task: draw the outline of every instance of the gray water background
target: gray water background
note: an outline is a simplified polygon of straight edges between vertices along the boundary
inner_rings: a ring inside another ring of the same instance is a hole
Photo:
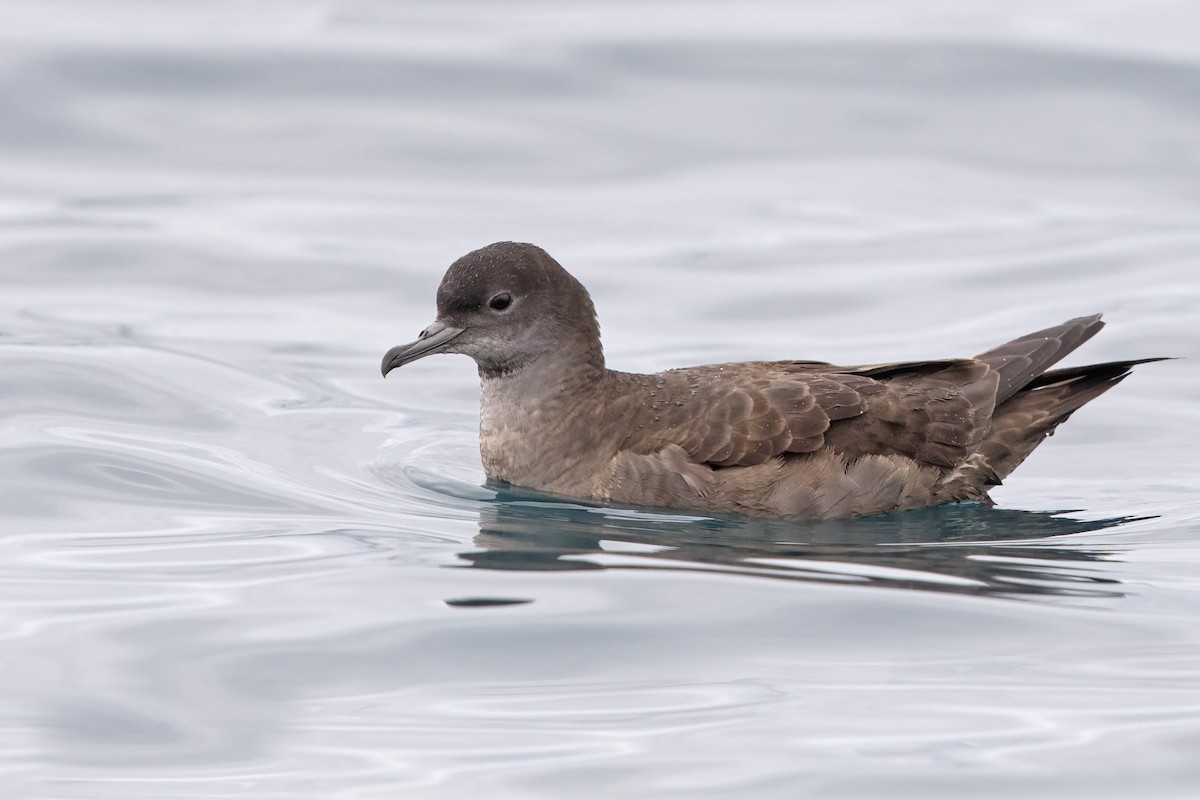
[[[21,798],[902,797],[1196,797],[1200,784],[1200,11],[1190,2],[541,3],[37,1],[0,3],[0,796]],[[816,358],[848,363],[965,355],[1074,315],[1103,310],[1110,325],[1070,363],[1165,355],[1077,415],[995,494],[1000,509],[952,508],[830,525],[745,523],[542,501],[485,489],[476,447],[478,381],[467,358],[427,359],[380,380],[379,357],[433,320],[433,294],[444,267],[465,251],[502,238],[540,243],[588,285],[599,309],[610,365],[632,371],[737,359]]]

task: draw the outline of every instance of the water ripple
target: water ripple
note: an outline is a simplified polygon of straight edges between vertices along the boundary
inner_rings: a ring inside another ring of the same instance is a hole
[[[0,480],[1,795],[44,798],[741,797],[1183,796],[1199,782],[1200,654],[1198,364],[1200,67],[1196,9],[1187,3],[991,3],[955,11],[928,0],[845,4],[699,3],[642,14],[630,5],[504,3],[473,8],[377,3],[163,4],[49,0],[25,6],[0,33]],[[1168,354],[1077,415],[995,494],[1002,508],[955,507],[831,524],[771,523],[588,505],[485,485],[477,450],[478,381],[467,359],[428,359],[382,381],[378,356],[429,323],[441,269],[471,247],[510,237],[546,244],[594,293],[613,367],[651,370],[721,360],[810,357],[852,362],[962,355],[1072,315],[1105,310],[1110,326],[1085,349],[1095,361]]]

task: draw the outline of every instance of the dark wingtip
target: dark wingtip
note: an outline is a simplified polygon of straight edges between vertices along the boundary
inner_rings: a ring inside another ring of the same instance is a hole
[[[1048,371],[1040,375],[1023,388],[1035,389],[1071,381],[1088,380],[1096,382],[1121,380],[1129,375],[1134,366],[1168,360],[1177,360],[1177,357],[1153,357],[1147,358],[1100,363]]]

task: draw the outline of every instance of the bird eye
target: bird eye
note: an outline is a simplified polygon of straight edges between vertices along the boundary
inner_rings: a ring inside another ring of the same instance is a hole
[[[511,305],[512,301],[511,295],[505,292],[496,295],[492,297],[488,304],[491,309],[499,311],[502,311],[506,309]]]

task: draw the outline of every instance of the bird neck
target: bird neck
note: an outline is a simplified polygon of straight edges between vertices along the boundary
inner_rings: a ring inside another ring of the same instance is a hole
[[[595,423],[607,404],[610,380],[597,344],[593,350],[579,349],[569,341],[515,371],[489,376],[481,372],[480,453],[488,477],[539,490],[582,496],[595,494],[593,470],[588,467],[588,454],[594,454],[603,429]]]
[[[480,367],[479,374],[485,394],[490,390],[508,393],[515,392],[531,400],[542,399],[561,393],[583,393],[603,382],[607,372],[604,357],[598,338],[569,334],[558,340],[554,348],[513,369],[500,371],[490,370]]]

